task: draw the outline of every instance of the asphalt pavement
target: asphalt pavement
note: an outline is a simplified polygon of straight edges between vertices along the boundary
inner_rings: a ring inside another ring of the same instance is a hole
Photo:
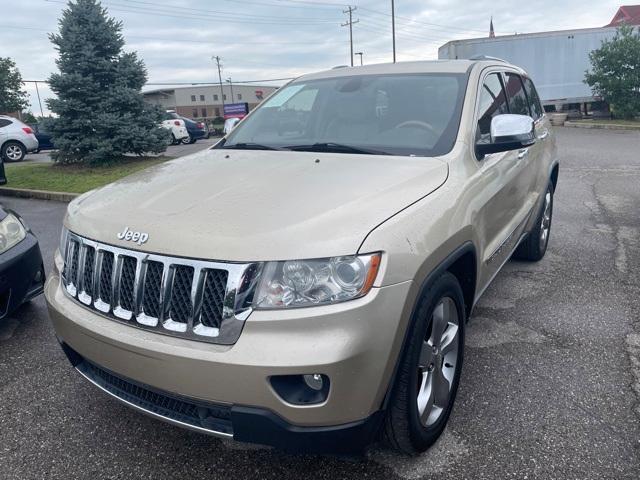
[[[219,440],[173,427],[135,412],[108,398],[74,372],[58,347],[41,297],[0,323],[0,479],[80,478],[188,479],[192,478],[323,479],[460,479],[505,478],[584,479],[640,479],[640,136],[640,132],[600,131],[564,128],[558,130],[561,164],[550,243],[546,257],[537,264],[509,262],[492,284],[476,308],[468,326],[463,377],[450,424],[439,442],[426,454],[410,460],[374,445],[364,458],[285,454],[279,451]],[[62,203],[2,197],[0,201],[23,215],[40,239],[45,260],[50,266],[65,208]]]

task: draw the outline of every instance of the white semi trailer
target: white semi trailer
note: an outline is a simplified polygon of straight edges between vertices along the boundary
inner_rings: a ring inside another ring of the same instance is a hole
[[[481,38],[450,41],[439,48],[438,55],[439,59],[465,59],[482,55],[497,57],[518,65],[525,69],[533,79],[543,103],[547,105],[552,104],[582,103],[596,101],[588,85],[584,83],[585,71],[590,68],[589,53],[600,47],[603,40],[612,38],[617,30],[612,27],[605,27],[501,36],[493,38]]]

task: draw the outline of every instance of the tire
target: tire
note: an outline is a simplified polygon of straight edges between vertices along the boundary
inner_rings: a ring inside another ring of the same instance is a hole
[[[181,143],[185,145],[192,143],[192,139],[191,135],[188,135],[188,136],[181,139],[180,142]]]
[[[553,199],[554,191],[553,184],[549,182],[542,204],[539,211],[533,228],[519,246],[514,253],[513,258],[526,261],[538,261],[542,259],[546,252],[550,235],[553,210]]]
[[[191,138],[191,141],[190,139],[189,144],[195,144],[197,142],[197,138]]]
[[[26,154],[26,150],[24,146],[20,143],[15,141],[7,141],[2,147],[1,155],[4,160],[8,162],[19,162],[23,160]]]
[[[458,387],[463,359],[465,323],[466,317],[463,293],[459,283],[455,276],[447,272],[439,277],[423,295],[414,314],[411,328],[400,362],[399,368],[386,414],[382,433],[387,444],[393,448],[408,455],[416,455],[425,451],[438,439],[445,427],[452,410]],[[437,335],[434,326],[440,324],[442,334]]]

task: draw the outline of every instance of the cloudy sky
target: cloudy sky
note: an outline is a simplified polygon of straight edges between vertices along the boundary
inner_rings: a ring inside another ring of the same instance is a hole
[[[235,81],[257,80],[296,76],[304,73],[349,63],[348,28],[340,26],[349,17],[342,12],[347,6],[336,0],[102,0],[112,16],[123,21],[127,50],[135,50],[146,63],[150,83],[207,82],[218,79],[211,56],[216,55],[222,57],[224,78],[230,77]],[[602,26],[609,22],[620,4],[620,0],[395,0],[398,61],[437,58],[437,48],[449,40],[487,36],[491,16],[497,35]],[[10,57],[15,60],[25,80],[45,80],[55,69],[55,52],[46,34],[57,30],[57,20],[66,4],[65,0],[0,0],[0,57]],[[391,34],[390,0],[353,0],[354,11],[354,51],[363,52],[365,64],[391,61]],[[40,113],[34,85],[28,84],[33,113]],[[40,94],[44,99],[52,94],[45,85],[40,85]]]

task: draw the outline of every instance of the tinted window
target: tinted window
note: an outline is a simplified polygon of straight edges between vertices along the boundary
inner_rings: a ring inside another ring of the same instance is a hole
[[[506,76],[507,80],[506,87],[507,94],[509,101],[509,105],[510,113],[522,115],[530,115],[528,101],[520,76],[512,73],[507,73]]]
[[[438,156],[450,151],[457,135],[466,82],[466,74],[390,74],[386,75],[363,75],[294,82],[276,92],[230,134],[224,146],[229,147],[236,143],[255,143],[275,147],[300,149],[310,145],[335,143],[378,153],[397,155]]]
[[[532,117],[536,120],[541,117],[544,113],[539,97],[533,83],[529,78],[523,77],[524,84],[527,95],[529,102]]]
[[[9,120],[5,119],[0,119],[0,128],[4,127],[11,124],[13,123]]]
[[[478,127],[476,137],[476,141],[489,141],[491,121],[494,116],[509,113],[501,77],[498,73],[493,73],[486,76],[485,80],[480,93],[479,112]]]

